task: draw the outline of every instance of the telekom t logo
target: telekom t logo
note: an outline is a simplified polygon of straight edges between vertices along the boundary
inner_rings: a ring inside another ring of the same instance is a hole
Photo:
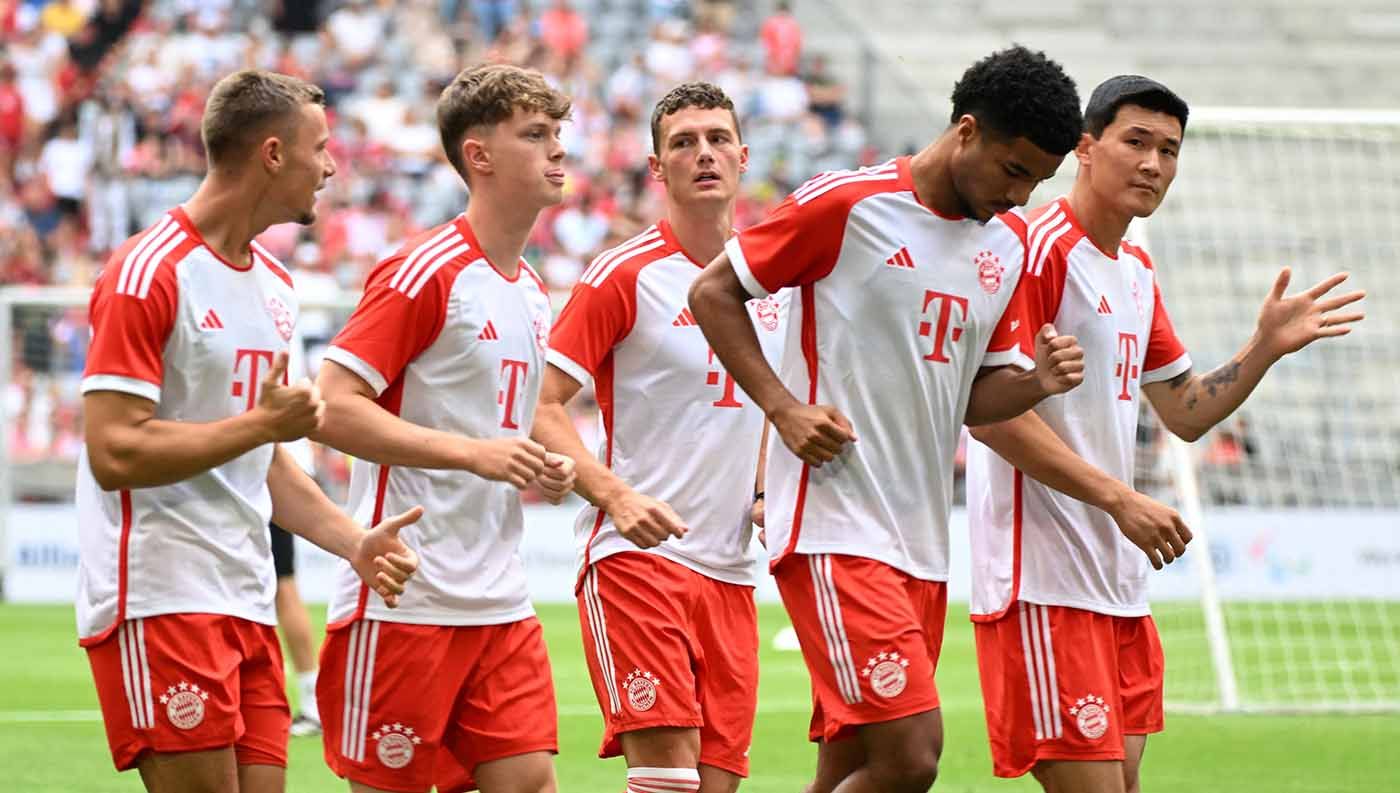
[[[498,404],[503,405],[502,427],[506,429],[519,429],[519,425],[515,419],[515,408],[517,395],[520,385],[524,382],[528,369],[528,362],[509,359],[501,359],[501,388],[498,392]]]
[[[707,372],[706,377],[706,384],[712,386],[719,385],[723,380],[723,394],[720,399],[711,404],[716,407],[735,408],[743,407],[741,403],[735,398],[736,383],[731,375],[721,367]],[[707,362],[712,366],[716,365],[716,356],[713,350],[707,348]]]
[[[251,410],[256,406],[258,397],[258,387],[261,381],[260,370],[265,364],[270,367],[274,359],[274,352],[269,350],[253,349],[237,349],[234,367],[234,379],[231,392],[232,397],[241,397],[247,394],[247,410]],[[241,374],[246,359],[248,364],[246,377]],[[288,379],[284,373],[284,386]]]
[[[921,321],[918,328],[919,335],[927,337],[932,336],[934,342],[932,352],[924,356],[925,360],[947,363],[951,360],[945,352],[945,339],[956,343],[961,337],[963,330],[962,324],[953,325],[953,308],[956,304],[960,311],[959,322],[966,323],[968,315],[968,299],[959,296],[929,290],[925,292],[922,313],[929,315],[931,304],[938,303],[935,322]]]
[[[1119,332],[1117,350],[1120,358],[1115,369],[1115,377],[1120,378],[1121,387],[1118,399],[1124,401],[1132,400],[1132,396],[1128,386],[1139,377],[1140,367],[1135,363],[1139,346],[1138,336],[1134,333]]]

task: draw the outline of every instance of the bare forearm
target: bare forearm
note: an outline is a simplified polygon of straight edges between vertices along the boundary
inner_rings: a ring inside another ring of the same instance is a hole
[[[1076,453],[1033,411],[1027,411],[1008,421],[969,428],[973,437],[985,444],[1017,469],[1041,483],[1075,499],[1112,513],[1121,502],[1129,486],[1090,464]]]
[[[709,344],[735,381],[770,417],[781,408],[798,401],[796,397],[785,387],[764,357],[758,337],[745,307],[749,298],[722,254],[693,284],[689,294],[689,305]]]
[[[269,427],[258,413],[251,411],[230,418],[208,423],[194,423],[151,418],[132,426],[89,420],[87,433],[89,456],[93,472],[102,488],[112,490],[157,487],[182,481],[222,465],[273,440]]]
[[[297,465],[290,455],[279,445],[275,453],[267,480],[272,499],[274,523],[339,557],[349,559],[363,531],[348,515],[327,498],[316,482]]]
[[[1046,393],[1033,372],[1025,372],[1009,367],[1001,367],[978,377],[972,387],[964,423],[971,427],[1005,421],[1025,413],[1045,398]]]
[[[383,465],[393,465],[427,469],[467,469],[469,438],[417,425],[392,414],[361,394],[326,394],[326,417],[322,428],[313,435],[312,439],[359,458]]]
[[[542,401],[536,411],[531,437],[551,452],[568,456],[574,460],[576,479],[574,490],[595,506],[605,509],[609,500],[628,489],[628,485],[590,452],[584,445],[564,405],[559,403]]]
[[[1266,353],[1253,338],[1230,361],[1203,375],[1194,375],[1189,372],[1165,383],[1147,385],[1148,396],[1170,430],[1188,441],[1194,441],[1231,414],[1248,398],[1277,358]]]

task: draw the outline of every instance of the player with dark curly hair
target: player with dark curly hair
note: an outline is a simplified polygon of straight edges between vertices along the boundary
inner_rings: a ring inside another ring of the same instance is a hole
[[[762,408],[782,440],[769,443],[766,476],[766,525],[770,564],[812,676],[815,704],[809,737],[820,743],[813,792],[925,791],[933,784],[942,747],[942,724],[934,675],[943,637],[954,458],[962,426],[1016,416],[1047,396],[1070,390],[1082,379],[1083,357],[1074,338],[1057,336],[1053,327],[1031,328],[1019,286],[1026,253],[1025,220],[1012,209],[1025,203],[1036,185],[1053,175],[1079,138],[1082,122],[1074,82],[1044,54],[1013,46],[975,63],[955,86],[951,124],[921,152],[873,167],[820,174],[792,193],[765,222],[731,239],[690,290],[690,307],[716,354],[747,396]],[[796,287],[779,376],[766,361],[744,304],[786,287]]]

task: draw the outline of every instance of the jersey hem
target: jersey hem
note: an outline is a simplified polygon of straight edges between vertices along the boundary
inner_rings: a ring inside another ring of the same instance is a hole
[[[113,391],[135,395],[158,403],[162,392],[161,385],[140,379],[121,375],[109,374],[95,374],[86,376],[82,379],[80,389],[82,394],[98,391]]]
[[[737,237],[731,237],[725,244],[725,251],[729,259],[734,272],[745,289],[753,298],[764,298],[771,294],[758,280],[750,268]]]
[[[389,384],[382,374],[370,364],[343,347],[331,346],[324,352],[324,358],[335,362],[345,367],[363,379],[374,389],[377,398],[387,389]]]
[[[902,561],[846,547],[824,547],[800,542],[796,547],[770,558],[770,571],[790,555],[834,555],[860,557],[884,564],[916,579],[934,582],[947,582],[948,574],[946,568],[941,572],[917,568]]]
[[[1150,606],[1145,603],[1140,606],[1126,606],[1117,608],[1098,603],[1063,598],[1028,596],[1023,591],[1020,596],[1007,605],[999,614],[1004,615],[1017,601],[1035,605],[1068,608],[1100,614],[1107,616],[1136,618],[1137,617],[1151,616]],[[992,616],[993,612],[977,612],[970,615],[974,622],[991,621],[985,618]]]
[[[358,620],[372,620],[390,623],[447,627],[500,625],[516,623],[537,615],[533,606],[528,604],[513,610],[486,614],[463,615],[458,611],[429,614],[399,614],[382,609],[367,607],[361,611],[353,610],[342,616],[336,616],[328,621],[327,631],[341,630]]]
[[[132,609],[128,601],[126,614],[119,619],[115,617],[99,631],[85,635],[79,632],[79,646],[86,647],[101,643],[122,623],[134,620],[177,614],[204,614],[231,617],[267,626],[276,626],[275,613],[270,615],[259,615],[251,612],[220,608],[212,608],[207,604],[174,605],[149,611]]]
[[[547,364],[555,366],[573,379],[580,385],[585,385],[593,379],[593,375],[585,367],[558,350],[552,348],[547,351],[546,358]]]

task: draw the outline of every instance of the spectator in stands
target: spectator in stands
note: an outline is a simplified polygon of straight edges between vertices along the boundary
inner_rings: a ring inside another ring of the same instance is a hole
[[[554,54],[567,60],[571,60],[581,55],[588,40],[588,30],[586,21],[570,4],[569,0],[555,0],[550,9],[542,14],[539,20],[539,39]]]
[[[834,130],[840,125],[844,115],[844,104],[846,97],[846,88],[829,71],[827,58],[823,53],[812,57],[811,63],[803,77],[807,93],[809,110],[823,120],[829,130]]]
[[[791,4],[783,0],[777,4],[775,12],[762,23],[760,34],[766,56],[765,66],[768,73],[775,75],[796,75],[800,61],[802,48],[802,32],[798,22],[791,12]]]

